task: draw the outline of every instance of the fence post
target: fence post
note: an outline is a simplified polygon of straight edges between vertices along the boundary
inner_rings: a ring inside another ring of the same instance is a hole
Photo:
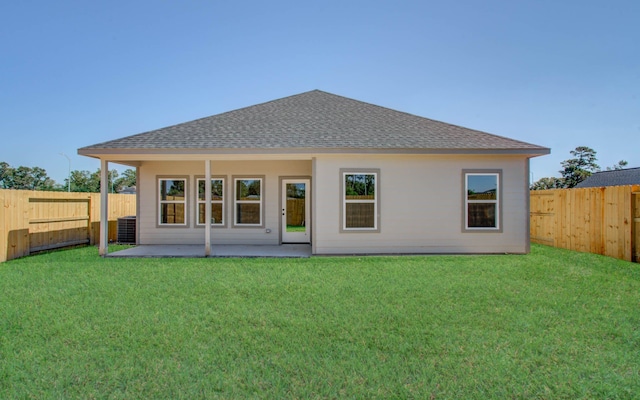
[[[632,199],[631,204],[632,209],[631,214],[632,221],[631,226],[632,254],[632,261],[636,262],[640,262],[640,185],[632,186],[631,195]]]

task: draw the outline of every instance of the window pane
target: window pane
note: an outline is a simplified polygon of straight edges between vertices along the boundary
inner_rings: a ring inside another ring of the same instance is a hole
[[[376,176],[373,174],[345,174],[345,197],[347,200],[362,199],[375,199],[375,180]]]
[[[199,203],[198,206],[198,223],[201,224],[205,224],[205,204],[201,203]]]
[[[212,200],[222,200],[223,196],[223,180],[212,180]]]
[[[236,180],[236,200],[260,201],[261,197],[261,180],[257,179],[249,179],[245,180]]]
[[[493,228],[497,227],[496,222],[496,203],[470,203],[468,206],[468,228]]]
[[[163,224],[185,224],[185,211],[184,204],[180,203],[162,203],[160,209],[161,209],[160,222]]]
[[[375,228],[375,205],[372,203],[346,203],[346,228]]]
[[[467,175],[467,192],[468,200],[497,200],[497,175]]]
[[[236,204],[236,224],[254,224],[258,225],[261,224],[260,214],[261,204],[241,203],[243,204]]]
[[[286,183],[287,198],[290,199],[304,199],[305,197],[306,185],[305,183],[288,183],[287,185]]]
[[[222,203],[215,203],[211,204],[211,208],[212,212],[211,213],[212,217],[211,224],[223,224],[222,215]],[[205,225],[205,204],[200,202],[199,206],[198,217],[198,223]]]
[[[306,220],[305,204],[306,184],[304,183],[288,183],[286,186],[287,196],[286,203],[286,209],[287,213],[286,218],[286,232],[305,232],[306,228],[305,229]]]
[[[211,186],[212,200],[222,200],[223,194],[223,181],[219,179],[212,179]],[[205,180],[198,180],[198,199],[204,202],[205,198]]]
[[[181,201],[185,200],[185,180],[160,180],[160,190],[161,200],[176,201]]]
[[[221,203],[211,204],[212,214],[212,223],[218,224],[222,224],[223,222],[223,218],[222,205]]]
[[[198,180],[198,200],[204,201],[205,199],[205,181],[203,180]]]

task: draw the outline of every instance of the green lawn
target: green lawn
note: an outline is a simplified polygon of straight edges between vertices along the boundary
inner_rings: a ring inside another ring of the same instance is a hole
[[[533,245],[531,255],[391,257],[320,257],[305,259],[100,259],[95,248],[83,248],[40,255],[0,264],[0,398],[127,398],[478,398],[638,398],[640,391],[640,265],[607,258]]]
[[[305,232],[306,230],[306,228],[303,224],[302,226],[298,225],[287,225],[286,230],[288,232]]]

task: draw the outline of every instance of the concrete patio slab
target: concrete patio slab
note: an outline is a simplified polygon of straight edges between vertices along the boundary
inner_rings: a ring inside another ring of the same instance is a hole
[[[311,257],[311,246],[308,244],[286,244],[273,246],[259,245],[214,245],[211,249],[211,257],[273,257],[306,258]],[[107,254],[108,257],[119,257],[142,258],[146,257],[165,258],[175,257],[194,258],[201,258],[205,257],[205,252],[204,245],[139,245],[131,248]]]

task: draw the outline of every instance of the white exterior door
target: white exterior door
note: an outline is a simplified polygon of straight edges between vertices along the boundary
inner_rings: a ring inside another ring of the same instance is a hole
[[[282,181],[281,196],[282,202],[282,243],[310,243],[310,186],[310,181],[307,179],[286,179]]]

